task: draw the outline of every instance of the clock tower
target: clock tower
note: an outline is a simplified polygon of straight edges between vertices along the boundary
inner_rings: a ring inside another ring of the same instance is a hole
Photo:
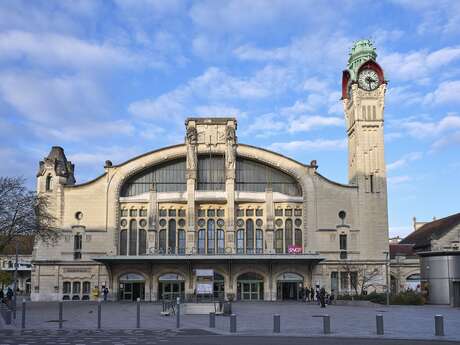
[[[367,209],[367,215],[360,214],[361,228],[367,232],[361,237],[368,237],[366,242],[370,245],[364,250],[371,251],[367,254],[380,256],[387,247],[388,225],[386,168],[384,156],[384,99],[387,83],[382,69],[376,61],[377,56],[375,47],[370,40],[358,40],[353,46],[349,56],[347,68],[343,73],[342,82],[342,95],[348,140],[348,167],[349,183],[358,187],[358,195],[362,210]]]

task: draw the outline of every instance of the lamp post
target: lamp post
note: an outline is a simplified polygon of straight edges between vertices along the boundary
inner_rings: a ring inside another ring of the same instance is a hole
[[[386,268],[386,305],[389,305],[390,303],[390,289],[389,270],[389,251],[385,251],[383,252],[386,256],[385,264]]]
[[[16,239],[15,252],[15,269],[13,277],[13,318],[16,319],[16,308],[17,292],[16,294],[17,286],[18,264],[18,242]]]

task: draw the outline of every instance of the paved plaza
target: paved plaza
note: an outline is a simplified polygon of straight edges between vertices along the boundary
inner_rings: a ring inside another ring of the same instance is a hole
[[[328,314],[331,318],[331,334],[325,337],[349,337],[368,338],[446,340],[460,341],[460,309],[440,306],[343,306],[335,305],[322,309],[314,304],[265,302],[256,302],[252,303],[233,303],[233,313],[237,315],[237,336],[265,336],[273,334],[273,314],[279,314],[281,318],[281,333],[276,337],[283,336],[323,336],[321,315]],[[63,313],[63,331],[81,330],[97,332],[97,304],[93,302],[65,302]],[[136,331],[136,303],[127,303],[109,302],[102,305],[102,329],[107,331],[128,330]],[[58,302],[28,302],[27,307],[26,329],[45,332],[58,329]],[[141,330],[155,331],[164,334],[177,334],[175,316],[160,316],[162,305],[151,303],[141,303]],[[216,316],[216,328],[209,329],[209,315],[181,315],[181,329],[208,334],[230,335],[229,329],[230,317]],[[437,313],[444,316],[445,337],[434,337],[434,317]],[[376,323],[375,318],[377,314],[383,314],[385,334],[381,336],[376,336]],[[21,325],[21,311],[11,326],[5,326],[5,331],[19,332]]]

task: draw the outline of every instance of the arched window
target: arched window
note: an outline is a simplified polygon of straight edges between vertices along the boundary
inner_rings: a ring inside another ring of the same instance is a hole
[[[217,251],[220,255],[221,254],[225,253],[225,247],[224,230],[220,229],[218,229],[217,234]]]
[[[205,240],[206,234],[204,229],[202,229],[198,231],[198,238],[197,242],[198,252],[200,254],[205,254]]]
[[[127,255],[127,230],[125,229],[120,231],[120,255]]]
[[[285,224],[285,252],[288,253],[289,244],[290,245],[292,245],[292,229],[293,231],[292,220],[290,219],[286,219]]]
[[[252,219],[247,219],[246,222],[246,253],[249,254],[253,254],[254,252],[254,223]]]
[[[295,232],[295,245],[298,246],[302,246],[302,231],[300,229],[296,229]]]
[[[257,229],[256,232],[256,253],[258,254],[262,254],[263,252],[263,232],[261,229]]]
[[[63,294],[70,294],[71,292],[71,283],[67,281],[66,281],[64,282],[63,283],[63,291],[62,289]]]
[[[146,230],[144,229],[140,229],[139,232],[139,255],[145,255],[147,250],[147,245]]]
[[[175,253],[176,249],[176,223],[175,219],[170,219],[168,225],[168,252],[171,253]]]
[[[275,233],[275,252],[278,253],[283,253],[283,231],[282,229],[278,229]]]
[[[91,289],[91,283],[89,281],[85,281],[84,283],[83,281],[82,289],[82,293],[85,294],[89,294]]]
[[[178,230],[178,254],[180,255],[184,255],[185,253],[186,242],[185,239],[185,232],[183,229],[179,229],[181,230]]]
[[[214,254],[215,252],[215,222],[213,219],[209,219],[207,222],[207,253],[210,254]]]
[[[160,230],[159,235],[159,250],[161,254],[167,253],[166,252],[166,230],[162,229],[164,230]]]
[[[72,291],[73,294],[79,294],[81,290],[81,283],[77,281],[75,282],[73,282],[73,286]]]
[[[239,229],[237,232],[236,243],[237,254],[243,254],[244,252],[244,231],[243,229]]]
[[[129,238],[129,255],[137,255],[137,224],[136,220],[132,220],[130,221]]]
[[[53,189],[53,177],[50,175],[48,175],[46,179],[46,185],[45,187],[46,191],[52,191]]]

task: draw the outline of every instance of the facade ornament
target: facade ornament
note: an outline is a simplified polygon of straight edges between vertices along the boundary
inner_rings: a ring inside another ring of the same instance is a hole
[[[187,130],[186,134],[187,148],[187,169],[190,170],[195,170],[197,167],[197,156],[196,152],[197,138],[197,131],[195,127],[188,127]]]
[[[227,146],[226,151],[227,149],[226,156],[226,165],[227,169],[231,169],[233,170],[235,169],[236,161],[236,139],[235,128],[228,126],[226,128],[226,136]]]

